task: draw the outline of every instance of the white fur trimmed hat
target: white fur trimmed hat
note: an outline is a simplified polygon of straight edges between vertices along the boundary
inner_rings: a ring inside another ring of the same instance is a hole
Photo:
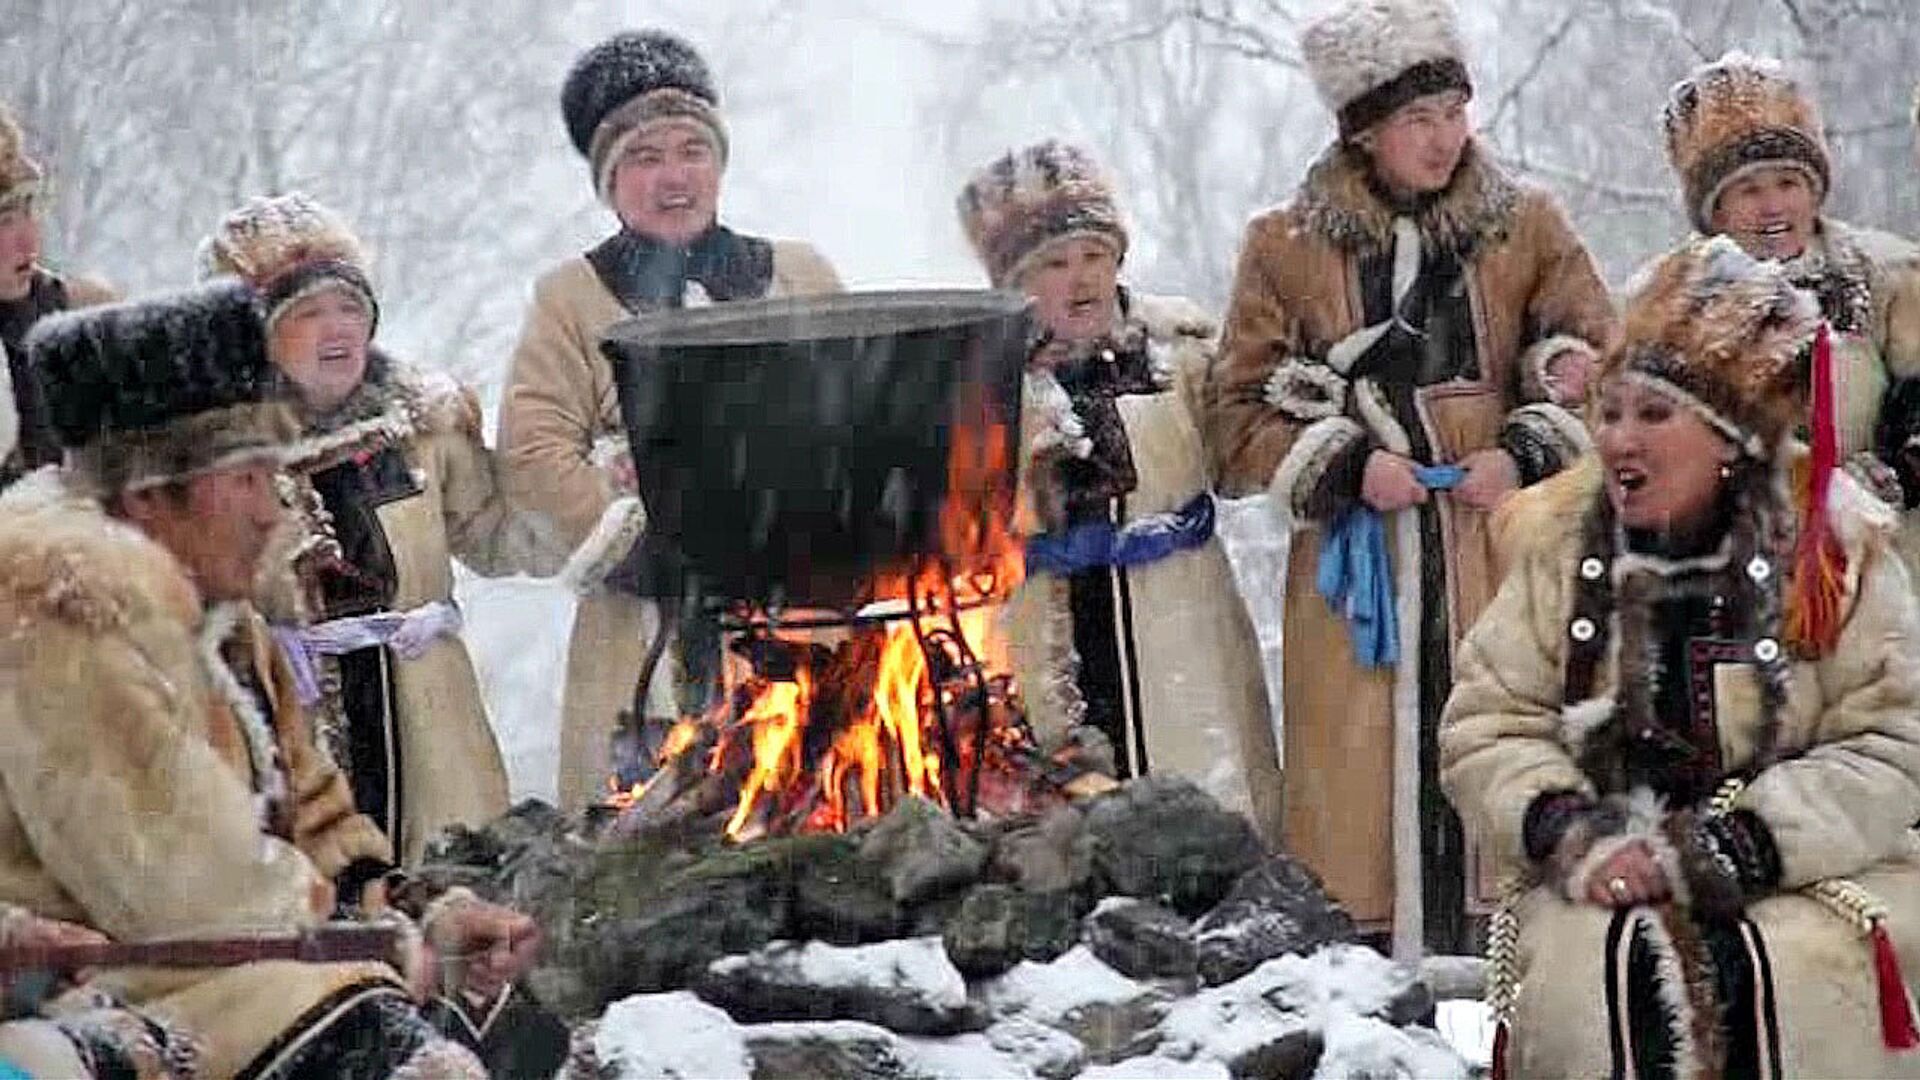
[[[258,291],[266,307],[269,326],[294,303],[322,288],[344,286],[360,296],[377,326],[378,306],[370,278],[368,258],[363,246],[341,216],[303,192],[291,192],[283,195],[255,197],[227,214],[198,248],[201,277],[237,276]]]
[[[577,59],[564,81],[561,96],[562,113],[573,145],[590,163],[597,192],[606,200],[614,165],[634,134],[656,123],[671,120],[691,121],[710,133],[719,158],[724,164],[728,149],[727,131],[719,110],[720,98],[706,60],[685,39],[661,29],[622,32],[594,46]]]
[[[1308,70],[1322,101],[1336,115],[1342,138],[1357,136],[1413,99],[1451,89],[1472,93],[1465,49],[1451,0],[1350,0],[1307,24],[1300,35],[1300,48]]]
[[[1054,242],[1075,237],[1093,237],[1112,245],[1121,259],[1128,249],[1128,236],[1113,188],[1093,158],[1083,149],[1053,139],[1004,154],[980,170],[963,188],[956,203],[962,226],[995,287],[1012,287],[1041,249]]]
[[[1726,188],[1744,175],[1759,168],[1783,166],[1800,169],[1814,186],[1816,199],[1823,200],[1830,187],[1831,168],[1821,120],[1813,100],[1776,60],[1732,52],[1711,63],[1701,66],[1671,89],[1663,116],[1669,160],[1681,180],[1689,218],[1698,231],[1708,232],[1716,203]]]
[[[40,165],[26,153],[24,134],[12,113],[4,103],[0,103],[0,211],[35,197],[39,191],[44,175]]]

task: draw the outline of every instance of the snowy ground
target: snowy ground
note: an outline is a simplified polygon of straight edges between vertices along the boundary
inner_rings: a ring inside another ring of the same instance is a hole
[[[558,724],[565,670],[566,646],[573,613],[573,598],[558,587],[529,579],[484,580],[462,573],[457,593],[466,615],[464,634],[471,650],[506,764],[515,798],[534,797],[554,801],[556,788]],[[1270,688],[1280,685],[1280,587],[1285,564],[1286,540],[1276,527],[1265,496],[1222,502],[1219,524],[1260,640]],[[1272,694],[1276,732],[1279,722],[1278,694]]]

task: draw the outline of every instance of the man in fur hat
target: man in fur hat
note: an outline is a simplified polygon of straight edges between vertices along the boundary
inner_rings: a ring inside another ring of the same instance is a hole
[[[1581,423],[1548,398],[1574,402],[1613,322],[1610,301],[1591,258],[1550,196],[1507,175],[1472,135],[1466,112],[1472,89],[1454,14],[1446,0],[1357,0],[1307,26],[1300,44],[1317,87],[1338,122],[1338,138],[1311,168],[1293,201],[1253,219],[1244,238],[1215,388],[1210,433],[1228,492],[1269,492],[1293,539],[1285,613],[1285,847],[1311,863],[1364,926],[1392,933],[1397,951],[1465,948],[1469,860],[1458,821],[1441,796],[1434,769],[1435,726],[1450,683],[1449,653],[1497,585],[1486,515],[1507,493],[1553,474],[1587,446]],[[1390,578],[1392,591],[1366,589],[1351,621],[1316,589],[1326,552],[1350,549]]]
[[[314,743],[294,698],[291,671],[249,605],[270,536],[283,522],[273,478],[297,425],[277,394],[257,295],[229,281],[168,298],[52,316],[29,339],[30,368],[67,467],[43,470],[0,496],[0,623],[13,629],[0,644],[0,832],[0,901],[128,941],[288,932],[315,924],[341,905],[363,909],[403,883],[385,875],[393,853],[374,823],[356,811],[345,779]],[[151,969],[101,971],[93,981],[143,1012],[192,1033],[201,1068],[210,1076],[484,1076],[478,1061],[431,1029],[409,998],[409,988],[387,964],[262,962],[211,971]],[[500,987],[520,972],[537,937],[529,920],[456,890],[410,902],[431,951],[404,958],[422,993],[437,983],[434,955],[467,956],[466,979]]]
[[[5,104],[0,104],[0,352],[7,358],[8,371],[0,380],[0,489],[27,471],[58,460],[58,446],[38,418],[38,406],[25,385],[23,341],[32,324],[43,316],[58,311],[111,301],[115,295],[103,284],[88,278],[66,278],[40,264],[41,238],[36,208],[44,176],[42,166],[26,153],[23,133]]]
[[[560,743],[559,796],[564,809],[577,810],[604,794],[609,774],[608,739],[619,713],[628,708],[649,640],[659,629],[654,606],[604,586],[606,576],[629,552],[646,522],[634,485],[609,364],[597,347],[608,326],[635,313],[709,303],[836,291],[841,287],[832,267],[807,244],[748,236],[718,224],[718,201],[729,143],[707,64],[687,42],[667,32],[649,30],[618,34],[582,54],[566,78],[561,105],[571,142],[588,161],[596,193],[619,218],[619,230],[587,253],[569,259],[540,276],[515,354],[501,413],[498,443],[508,495],[521,507],[548,514],[576,553],[566,575],[582,592],[571,639]],[[670,680],[655,680],[657,715],[671,716]]]

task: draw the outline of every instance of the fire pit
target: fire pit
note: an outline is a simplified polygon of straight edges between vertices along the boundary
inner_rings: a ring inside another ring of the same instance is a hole
[[[624,832],[716,826],[732,837],[843,829],[855,818],[880,816],[908,794],[939,801],[961,815],[1034,810],[1049,798],[1048,764],[1035,752],[991,617],[1022,578],[1021,548],[1013,535],[1020,385],[1029,334],[1023,300],[1007,293],[919,290],[754,302],[655,314],[618,324],[605,339],[650,525],[639,556],[621,585],[660,602],[680,641],[673,720],[647,716],[643,706],[664,659],[664,635],[637,676],[633,707],[616,724],[609,802]]]

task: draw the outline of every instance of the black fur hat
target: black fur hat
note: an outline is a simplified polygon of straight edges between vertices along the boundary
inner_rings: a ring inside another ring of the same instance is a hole
[[[594,166],[596,183],[604,189],[605,169],[619,136],[653,120],[679,116],[703,124],[714,133],[717,151],[725,158],[726,134],[718,112],[720,99],[707,63],[689,42],[667,31],[652,29],[619,33],[584,52],[566,76],[561,95],[562,112],[572,143]]]
[[[37,324],[27,340],[29,372],[38,383],[52,429],[72,464],[116,489],[144,487],[275,451],[295,435],[291,413],[281,398],[279,375],[269,359],[262,308],[256,293],[239,281],[221,280],[175,294],[51,315]]]

